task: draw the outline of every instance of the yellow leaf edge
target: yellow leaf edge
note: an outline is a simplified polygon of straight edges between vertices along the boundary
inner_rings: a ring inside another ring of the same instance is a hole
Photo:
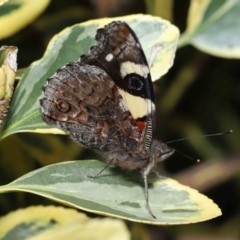
[[[211,0],[194,1],[192,0],[190,4],[190,5],[187,18],[187,27],[186,31],[189,32],[191,32],[195,30],[202,21],[205,12],[207,8],[211,2]]]
[[[56,220],[58,223],[58,225],[63,225],[77,220],[81,220],[83,221],[89,219],[86,215],[82,213],[78,213],[78,211],[74,209],[61,207],[51,206],[33,206],[26,208],[17,210],[9,213],[7,215],[0,218],[0,236],[2,236],[4,229],[4,233],[10,231],[13,227],[25,222],[33,220],[37,218],[42,220],[42,222],[46,222],[50,219]]]
[[[105,218],[106,219],[92,219],[86,216],[86,214],[79,212],[75,209],[67,208],[60,206],[41,206],[39,205],[17,210],[10,213],[0,218],[0,237],[3,237],[23,223],[27,224],[30,222],[35,224],[31,226],[31,230],[35,227],[39,228],[42,226],[44,230],[35,235],[29,239],[55,239],[56,236],[60,237],[57,239],[66,239],[64,234],[67,234],[70,238],[80,231],[81,233],[85,232],[85,235],[94,236],[95,232],[91,232],[87,234],[89,232],[89,228],[93,228],[98,229],[98,235],[106,235],[110,231],[117,237],[119,234],[122,238],[118,239],[130,239],[130,235],[128,230],[126,226],[122,220]],[[50,225],[48,224],[52,222],[55,222],[54,226],[44,229],[44,226]]]
[[[205,221],[219,216],[222,215],[221,209],[219,208],[217,204],[213,202],[213,200],[204,195],[205,194],[200,193],[195,189],[188,187],[190,186],[183,185],[175,180],[171,179],[168,178],[168,185],[171,185],[175,187],[173,188],[181,188],[181,190],[186,191],[189,193],[189,198],[190,202],[194,202],[198,207],[199,205],[199,210],[201,210],[201,214],[197,216],[189,217],[188,221],[184,223],[195,223]],[[163,182],[164,181],[160,180],[156,182],[159,184]]]
[[[12,35],[24,27],[31,22],[36,18],[43,12],[50,2],[50,0],[33,1],[31,0],[21,0],[15,1],[17,0],[13,1],[9,1],[4,5],[18,4],[22,4],[20,8],[10,13],[0,17],[0,28],[1,30],[0,35],[0,39],[6,38]],[[20,21],[18,20],[21,19]]]
[[[0,6],[9,1],[10,0],[0,0]]]
[[[236,47],[232,46],[226,46],[226,47],[215,45],[213,46],[212,44],[211,46],[203,44],[191,43],[194,46],[198,49],[209,54],[210,54],[214,56],[230,59],[240,59],[240,46]]]

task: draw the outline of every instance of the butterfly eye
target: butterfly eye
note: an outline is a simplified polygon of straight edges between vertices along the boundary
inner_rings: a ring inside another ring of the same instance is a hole
[[[144,85],[142,81],[138,76],[134,75],[130,74],[132,75],[128,75],[128,87],[130,90],[134,90],[141,91],[143,89],[143,85]]]
[[[59,111],[64,112],[68,112],[71,108],[69,103],[63,100],[58,100],[56,104],[57,107]]]

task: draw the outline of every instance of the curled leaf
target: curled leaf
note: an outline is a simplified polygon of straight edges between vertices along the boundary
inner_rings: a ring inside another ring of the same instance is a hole
[[[2,127],[3,123],[4,120],[7,114],[11,99],[13,94],[13,90],[15,79],[17,69],[17,65],[16,61],[17,57],[17,51],[18,51],[17,47],[11,46],[2,46],[0,49],[0,127]]]

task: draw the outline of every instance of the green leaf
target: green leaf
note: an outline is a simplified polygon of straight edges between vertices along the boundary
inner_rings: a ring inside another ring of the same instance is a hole
[[[188,26],[186,31],[179,40],[179,47],[185,46],[187,44],[191,44],[200,50],[208,53],[213,55],[228,58],[240,58],[240,37],[239,39],[240,31],[240,1],[236,0],[221,0],[223,1],[215,0],[210,1],[208,0],[202,1],[192,1],[189,12],[188,21]]]
[[[35,206],[24,209],[17,210],[1,218],[0,219],[0,239],[6,239],[17,240],[22,239],[26,240],[30,239],[39,240],[49,240],[56,239],[60,240],[73,239],[90,239],[109,240],[113,239],[120,240],[127,240],[131,238],[128,230],[123,221],[115,219],[103,218],[105,219],[92,219],[87,217],[86,215],[75,210],[61,207],[47,206],[48,207],[40,206]]]
[[[42,59],[32,64],[24,74],[16,89],[5,125],[0,135],[0,139],[17,132],[33,131],[50,133],[49,128],[41,119],[39,99],[40,99],[42,86],[46,84],[46,79],[50,77],[61,67],[71,61],[76,61],[80,55],[86,53],[95,42],[95,38],[96,30],[101,27],[114,20],[118,20],[127,21],[134,30],[142,43],[147,59],[150,59],[152,48],[160,50],[156,54],[151,69],[152,79],[155,80],[165,74],[172,65],[179,32],[177,28],[166,21],[160,18],[147,15],[132,15],[124,17],[94,20],[72,26],[64,30],[53,38],[49,44],[47,49]]]
[[[100,177],[96,178],[89,178],[89,175],[95,175],[106,165],[102,162],[93,160],[78,161],[61,163],[48,166],[27,174],[7,185],[0,187],[0,193],[11,191],[22,191],[34,193],[71,206],[84,210],[104,215],[112,216],[139,222],[162,225],[194,223],[210,219],[215,217],[221,215],[220,209],[209,199],[195,190],[182,185],[171,179],[160,180],[153,177],[149,177],[149,201],[153,212],[157,218],[153,219],[146,209],[143,185],[143,181],[139,174],[129,173],[125,173],[115,167],[106,169]]]
[[[2,39],[8,37],[12,35],[30,23],[36,18],[43,12],[50,2],[50,0],[33,1],[31,0],[12,0],[7,2],[1,6],[0,7],[0,39]],[[1,5],[1,1],[0,4]]]

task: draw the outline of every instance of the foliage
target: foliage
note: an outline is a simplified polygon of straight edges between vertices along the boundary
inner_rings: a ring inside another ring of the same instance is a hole
[[[71,1],[66,2],[46,1],[17,0],[0,1],[0,28],[5,30],[0,32],[1,45],[16,45],[19,50],[17,79],[21,79],[15,90],[9,113],[0,135],[2,139],[0,147],[0,185],[16,180],[10,184],[1,187],[1,191],[23,191],[35,193],[89,211],[141,222],[152,223],[151,219],[144,215],[144,196],[139,177],[131,173],[123,173],[113,168],[107,170],[106,175],[114,173],[114,175],[96,179],[90,184],[86,175],[88,171],[102,169],[102,163],[93,161],[79,161],[59,163],[71,159],[100,159],[92,151],[83,149],[63,135],[42,135],[37,132],[56,133],[42,122],[39,112],[39,100],[42,86],[47,77],[51,76],[57,69],[69,61],[75,60],[93,44],[96,29],[104,24],[104,19],[78,24],[92,18],[143,12],[140,4],[135,4],[134,9],[126,7],[124,1],[113,1],[108,6],[102,1],[91,1],[96,11],[88,4],[82,4]],[[161,167],[167,176],[171,176],[186,185],[207,193],[219,205],[223,212],[223,216],[215,221],[210,221],[200,225],[173,226],[163,232],[169,236],[188,236],[191,230],[191,236],[203,237],[206,232],[217,238],[237,237],[237,222],[240,212],[237,200],[239,187],[237,175],[240,169],[239,158],[239,144],[237,140],[240,135],[239,118],[239,74],[238,63],[240,41],[238,37],[240,4],[238,0],[222,1],[214,0],[192,1],[189,7],[186,28],[185,21],[187,5],[178,1],[170,1],[145,0],[147,13],[166,17],[182,30],[174,64],[169,73],[154,83],[159,128],[158,137],[168,140],[231,129],[235,130],[233,135],[213,139],[203,138],[175,144],[176,148],[189,155],[203,158],[202,163],[183,169],[189,165],[186,159],[179,156],[165,162]],[[219,215],[219,209],[207,198],[192,189],[185,187],[170,179],[158,180],[151,178],[154,187],[150,190],[150,200],[160,213],[169,210],[167,217],[172,214],[173,218],[165,220],[161,216],[157,224],[174,224],[196,222],[208,219],[205,214]],[[49,239],[59,233],[59,238],[69,231],[74,234],[85,229],[89,233],[93,233],[87,224],[104,224],[109,228],[100,227],[102,233],[97,239],[107,239],[106,236],[116,237],[121,232],[123,240],[131,238],[123,224],[119,221],[118,230],[114,230],[116,226],[113,219],[99,220],[85,217],[84,222],[76,217],[64,227],[59,224],[57,233],[50,229],[62,220],[56,216],[63,211],[58,208],[54,209],[55,219],[51,211],[46,211],[46,219],[41,215],[48,207],[36,208],[36,215],[39,219],[38,227],[43,226],[42,231],[29,232],[25,227],[28,238]],[[54,204],[49,200],[29,194],[11,193],[0,195],[0,211],[3,215],[21,206],[44,205]],[[27,208],[10,214],[0,220],[0,237],[20,227],[32,225],[31,218],[27,219]],[[148,55],[153,43],[148,42],[156,38],[148,36],[150,26],[143,28],[137,26],[146,16],[131,16],[139,19],[131,24],[137,33],[142,31],[144,51]],[[137,239],[151,239],[145,226],[132,223],[129,229]],[[154,80],[167,71],[171,64],[168,59],[165,71],[159,57],[151,69]],[[74,42],[75,30],[84,32],[81,36],[89,36],[89,41]],[[123,201],[116,194],[128,191],[126,185],[136,189]],[[166,193],[161,199],[161,192],[173,187],[168,199]],[[11,225],[2,225],[12,221],[9,217],[23,220]],[[135,217],[131,213],[137,205],[141,210]],[[194,211],[203,218],[192,219]],[[66,189],[79,190],[79,193],[71,194]],[[167,206],[169,199],[173,199],[173,206]],[[116,236],[110,234],[110,229],[116,232]],[[126,13],[124,9],[131,9],[131,13]],[[126,202],[125,206],[121,206],[121,201]],[[54,34],[57,34],[52,40],[48,43]],[[215,228],[214,223],[221,227]],[[194,209],[190,204],[196,204]],[[87,234],[86,239],[92,237]],[[25,133],[31,131],[36,133]]]

